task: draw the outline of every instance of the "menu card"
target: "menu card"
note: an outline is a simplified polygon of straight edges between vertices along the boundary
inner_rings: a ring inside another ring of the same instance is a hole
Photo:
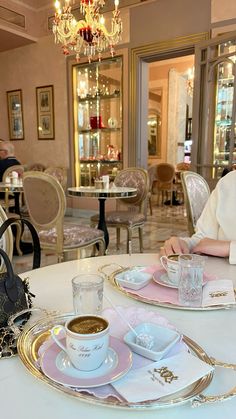
[[[156,399],[172,394],[183,389],[214,370],[212,366],[202,361],[188,352],[182,352],[174,356],[157,362],[155,362],[150,364],[137,370],[130,371],[125,377],[111,384],[120,395],[121,395],[129,402],[138,402]]]
[[[202,305],[203,307],[208,306],[218,305],[231,304],[235,304],[235,298],[233,284],[232,280],[223,279],[221,280],[213,280],[206,283],[203,288],[203,292]]]

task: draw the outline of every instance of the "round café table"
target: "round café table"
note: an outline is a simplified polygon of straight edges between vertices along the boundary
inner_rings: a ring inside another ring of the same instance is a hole
[[[89,402],[84,402],[78,398],[72,397],[49,386],[29,373],[18,357],[0,359],[0,382],[1,386],[0,399],[1,412],[4,419],[11,419],[15,416],[19,419],[36,419],[49,418],[64,419],[68,417],[72,419],[84,418],[109,419],[192,419],[222,419],[223,417],[234,418],[236,409],[236,397],[226,401],[212,404],[205,404],[197,408],[192,408],[190,402],[166,409],[150,410],[143,409],[135,410],[124,410],[113,407],[103,406]],[[236,309],[204,311],[186,311],[154,306],[129,298],[118,290],[106,279],[104,291],[116,306],[141,308],[158,313],[170,321],[179,331],[192,339],[202,347],[209,355],[226,362],[236,364],[236,355],[235,351],[236,343]],[[148,254],[119,255],[114,255],[75,260],[44,267],[19,275],[23,278],[29,277],[30,291],[36,295],[33,306],[53,310],[58,310],[62,313],[71,312],[73,308],[71,279],[79,273],[96,273],[103,265],[116,263],[126,267],[138,265],[151,265],[159,263],[159,258],[157,254]],[[210,395],[223,393],[236,385],[236,376],[235,371],[224,368],[217,368],[216,373],[209,387],[203,392]],[[236,286],[236,266],[230,265],[226,259],[208,257],[206,269],[209,273],[215,274],[220,278],[232,279]],[[114,271],[118,266],[111,266],[107,270]],[[104,307],[108,307],[108,302],[104,298]]]
[[[136,196],[137,190],[138,189],[126,187],[118,187],[112,186],[111,188],[103,189],[97,189],[94,187],[72,187],[68,188],[68,194],[71,196],[81,197],[94,198],[98,199],[99,203],[99,219],[98,228],[104,232],[104,236],[106,248],[108,247],[109,243],[109,235],[106,223],[105,212],[105,203],[106,199],[111,199],[128,198]]]
[[[11,194],[14,194],[15,204],[15,213],[20,215],[20,201],[19,203],[20,198],[20,194],[23,193],[23,186],[22,182],[18,182],[17,184],[0,182],[0,192],[4,192],[5,193],[7,192]]]

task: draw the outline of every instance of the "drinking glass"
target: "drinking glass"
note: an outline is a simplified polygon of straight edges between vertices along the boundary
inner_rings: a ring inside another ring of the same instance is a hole
[[[202,302],[203,275],[205,263],[205,258],[199,255],[191,255],[190,259],[189,255],[183,255],[185,254],[179,256],[179,272],[180,276],[179,281],[178,296],[179,294],[179,303],[184,306],[199,307],[201,306]]]
[[[103,289],[104,279],[100,275],[96,274],[85,274],[87,273],[78,275],[72,279],[73,302],[74,308],[74,312],[77,314],[93,314],[97,315],[101,314],[102,309],[103,297]]]

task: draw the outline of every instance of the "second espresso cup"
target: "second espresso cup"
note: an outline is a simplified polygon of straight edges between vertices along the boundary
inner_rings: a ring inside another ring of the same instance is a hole
[[[68,321],[65,326],[59,325],[54,326],[51,330],[51,335],[56,344],[65,351],[74,367],[80,370],[87,371],[91,371],[100,367],[107,357],[109,342],[109,324],[107,320],[100,316],[88,315],[80,315]],[[66,345],[64,346],[58,336],[61,330],[63,330],[66,340]]]
[[[166,256],[162,256],[160,259],[160,261],[162,265],[166,271],[168,276],[169,283],[172,285],[178,286],[179,282],[179,263],[178,259],[179,255],[177,254],[171,254],[173,255]]]

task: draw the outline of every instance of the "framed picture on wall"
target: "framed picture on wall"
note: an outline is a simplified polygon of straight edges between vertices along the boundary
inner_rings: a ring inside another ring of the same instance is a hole
[[[7,102],[8,112],[9,132],[9,136],[10,140],[23,140],[24,138],[24,128],[23,119],[22,90],[18,89],[20,90],[17,90],[7,91]]]
[[[46,86],[36,87],[36,93],[37,115],[37,122],[38,140],[46,140],[50,139],[50,140],[54,139],[54,100],[53,85]]]

